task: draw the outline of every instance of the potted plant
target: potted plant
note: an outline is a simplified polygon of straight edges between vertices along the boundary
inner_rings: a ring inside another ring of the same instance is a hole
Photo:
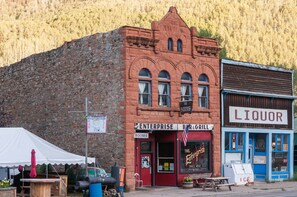
[[[188,177],[184,177],[182,183],[182,187],[186,189],[191,188],[193,188],[193,179],[191,177],[187,176]]]
[[[15,197],[16,195],[16,188],[14,187],[10,187],[10,181],[6,179],[2,180],[0,180],[0,196],[6,196]]]

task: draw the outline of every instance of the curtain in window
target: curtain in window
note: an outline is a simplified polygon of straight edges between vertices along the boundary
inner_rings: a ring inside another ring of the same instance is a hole
[[[198,92],[199,100],[198,98],[199,102],[199,106],[202,106],[202,99],[201,99],[203,95],[203,93],[205,89],[205,87],[203,87],[199,86],[198,88]]]
[[[186,94],[187,86],[183,85],[181,87],[181,91],[182,101],[186,100],[185,99],[184,97]]]
[[[166,84],[159,84],[158,87],[158,91],[160,99],[159,100],[159,105],[162,106],[163,106],[163,101],[162,96],[164,93],[164,91]]]
[[[143,104],[143,95],[145,88],[146,84],[144,83],[139,83],[139,92],[140,100],[140,104]]]

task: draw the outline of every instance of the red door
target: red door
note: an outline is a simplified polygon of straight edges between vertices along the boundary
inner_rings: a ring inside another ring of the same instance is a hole
[[[152,159],[151,154],[141,154],[141,178],[143,182],[143,185],[146,186],[152,186]]]

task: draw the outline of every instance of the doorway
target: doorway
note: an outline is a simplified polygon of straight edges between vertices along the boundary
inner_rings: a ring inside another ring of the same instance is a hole
[[[251,163],[254,172],[255,178],[256,179],[261,180],[265,180],[266,178],[266,166],[267,156],[267,152],[266,150],[268,149],[267,144],[267,134],[263,133],[250,133],[249,138],[249,155],[248,162]]]
[[[143,186],[152,186],[152,180],[153,170],[152,165],[153,167],[152,147],[152,142],[150,141],[141,141],[140,144],[141,149],[140,156],[140,170],[141,178],[143,182]]]

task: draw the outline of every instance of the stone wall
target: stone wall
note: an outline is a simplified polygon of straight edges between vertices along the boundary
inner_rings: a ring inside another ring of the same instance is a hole
[[[89,97],[88,110],[90,115],[107,115],[107,134],[89,135],[89,155],[98,158],[100,165],[109,171],[111,166],[116,162],[120,165],[124,164],[123,158],[124,150],[123,120],[121,115],[124,108],[122,103],[124,99],[124,69],[122,61],[122,52],[123,40],[119,29],[108,33],[96,34],[66,43],[59,48],[46,52],[28,57],[19,62],[0,69],[0,110],[4,119],[4,126],[15,127],[23,127],[54,144],[68,151],[85,156],[85,136],[86,131],[85,108],[85,97]]]

